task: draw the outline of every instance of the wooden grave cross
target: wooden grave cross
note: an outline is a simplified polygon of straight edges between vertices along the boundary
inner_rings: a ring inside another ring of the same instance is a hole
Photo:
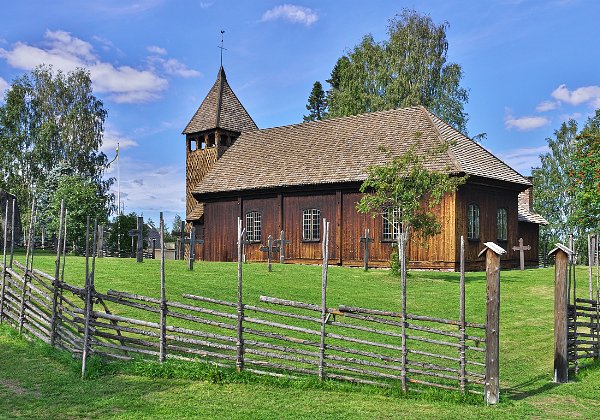
[[[191,229],[189,238],[185,238],[180,240],[181,246],[182,251],[184,249],[185,245],[190,244],[190,249],[188,263],[188,270],[193,271],[193,266],[195,259],[195,244],[204,244],[204,240],[200,239],[196,239],[196,227],[193,226]]]
[[[137,241],[136,254],[137,262],[143,262],[143,217],[137,217],[137,229],[132,229],[128,231],[128,235],[132,237],[132,243],[134,237],[137,237]]]
[[[185,259],[184,258],[184,254],[185,236],[185,222],[181,220],[180,227],[180,232],[179,230],[180,237],[177,241],[178,243],[178,247],[175,258],[181,260]]]
[[[290,244],[291,242],[290,240],[286,240],[285,238],[285,234],[284,230],[281,230],[280,237],[280,239],[274,241],[275,246],[279,247],[280,258],[280,262],[281,264],[285,264],[285,250],[284,248],[286,244]]]
[[[273,254],[279,252],[279,248],[278,247],[274,245],[274,241],[272,235],[268,236],[267,244],[266,246],[262,246],[261,245],[260,250],[267,253],[268,267],[268,272],[272,272],[272,260]]]
[[[368,270],[369,252],[369,243],[374,242],[374,239],[370,237],[370,231],[369,229],[365,229],[365,236],[360,238],[360,242],[365,244],[364,245],[364,254],[363,258],[364,264],[364,270],[366,271]]]
[[[519,251],[520,253],[520,270],[524,270],[525,262],[524,251],[532,250],[530,245],[524,246],[523,243],[523,239],[519,237],[519,246],[513,246],[513,251]]]

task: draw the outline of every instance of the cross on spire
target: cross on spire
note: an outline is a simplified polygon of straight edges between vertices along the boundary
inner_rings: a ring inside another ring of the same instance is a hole
[[[223,39],[225,31],[223,30],[221,30],[221,37],[222,37],[221,41],[221,45],[217,47],[221,50],[220,53],[220,62],[222,68],[223,60],[223,50],[226,50],[223,45],[224,41],[224,39]]]

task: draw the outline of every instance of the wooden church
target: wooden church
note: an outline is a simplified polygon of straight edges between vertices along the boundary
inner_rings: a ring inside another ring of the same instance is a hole
[[[369,166],[386,163],[387,158],[380,145],[396,155],[403,154],[418,136],[421,151],[447,140],[453,144],[446,154],[428,165],[433,169],[449,169],[453,175],[468,175],[467,183],[445,197],[435,211],[443,226],[441,233],[423,243],[411,242],[408,254],[410,268],[458,270],[460,237],[464,235],[467,269],[483,269],[483,260],[477,257],[485,242],[493,240],[508,251],[502,258],[503,267],[519,266],[519,252],[511,250],[521,238],[532,248],[525,252],[526,266],[538,266],[539,225],[546,222],[533,212],[530,203],[531,182],[477,143],[457,131],[423,107],[419,106],[264,129],[259,129],[228,84],[225,72],[221,66],[215,83],[183,132],[186,137],[186,218],[188,223],[196,227],[197,237],[205,243],[196,247],[196,258],[211,261],[232,261],[237,258],[236,249],[237,217],[241,218],[247,233],[247,260],[264,261],[267,255],[259,249],[270,235],[278,239],[282,229],[289,242],[285,247],[286,261],[297,263],[316,263],[321,259],[322,219],[330,220],[330,263],[342,265],[362,265],[364,246],[360,239],[368,227],[373,241],[369,246],[369,265],[388,266],[390,253],[399,231],[397,216],[392,210],[376,217],[356,212],[356,205],[361,196],[359,189]]]

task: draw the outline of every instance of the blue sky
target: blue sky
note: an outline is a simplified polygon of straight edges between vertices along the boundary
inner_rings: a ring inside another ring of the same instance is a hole
[[[126,211],[135,211],[157,220],[159,211],[165,211],[168,221],[177,213],[184,216],[185,164],[184,136],[180,134],[214,82],[219,65],[220,30],[225,30],[224,66],[231,86],[260,128],[300,122],[314,80],[326,81],[336,60],[369,32],[378,40],[385,39],[387,21],[405,6],[430,15],[436,23],[448,21],[449,61],[460,63],[465,73],[462,85],[470,90],[468,133],[488,133],[483,145],[527,176],[538,155],[546,150],[546,138],[568,118],[584,121],[600,104],[600,57],[598,43],[600,36],[600,2],[579,0],[417,1],[221,1],[217,0],[59,1],[35,1],[3,2],[0,18],[0,91],[4,91],[14,78],[44,62],[67,71],[81,65],[91,70],[95,91],[109,111],[105,136],[105,152],[112,158],[117,140],[121,143],[121,192]]]

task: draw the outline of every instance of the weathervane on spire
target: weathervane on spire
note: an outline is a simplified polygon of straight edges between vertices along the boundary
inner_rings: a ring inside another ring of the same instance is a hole
[[[220,30],[222,39],[221,40],[221,45],[217,47],[220,48],[221,52],[220,51],[221,66],[222,68],[223,60],[223,50],[225,50],[227,49],[223,47],[224,40],[223,39],[223,35],[225,32],[224,30]]]

